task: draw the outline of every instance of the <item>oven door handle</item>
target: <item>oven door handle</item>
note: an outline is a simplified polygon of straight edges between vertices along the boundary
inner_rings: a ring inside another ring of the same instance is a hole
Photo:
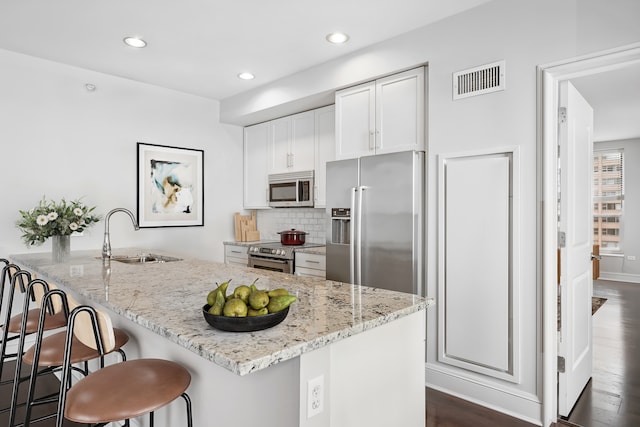
[[[271,262],[281,264],[287,264],[290,262],[286,260],[277,259],[262,257],[255,257],[253,256],[249,258],[253,260],[264,260],[268,262]]]

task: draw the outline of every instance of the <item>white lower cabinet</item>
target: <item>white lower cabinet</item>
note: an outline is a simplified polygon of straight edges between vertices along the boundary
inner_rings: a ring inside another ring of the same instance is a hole
[[[235,264],[244,266],[248,266],[248,247],[243,245],[238,245],[227,244],[225,247],[225,264]]]
[[[322,278],[322,279],[326,278],[326,259],[325,255],[316,254],[300,252],[295,252],[295,269],[294,274],[300,276],[313,277]]]

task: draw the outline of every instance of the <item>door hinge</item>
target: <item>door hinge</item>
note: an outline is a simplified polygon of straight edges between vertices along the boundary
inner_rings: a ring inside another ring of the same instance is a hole
[[[558,356],[557,359],[557,368],[559,373],[565,373],[565,358],[561,356]]]
[[[558,119],[560,123],[565,123],[567,119],[567,108],[565,107],[561,107],[560,106],[559,111]]]
[[[558,247],[560,248],[564,248],[566,245],[566,232],[559,231],[558,234]]]

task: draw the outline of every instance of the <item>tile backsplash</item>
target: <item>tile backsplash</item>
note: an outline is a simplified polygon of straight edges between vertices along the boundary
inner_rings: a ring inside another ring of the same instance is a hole
[[[257,227],[260,232],[261,240],[280,240],[280,236],[278,232],[294,228],[308,233],[305,238],[306,242],[322,244],[326,242],[325,236],[326,226],[326,214],[325,209],[305,208],[275,208],[277,209],[261,210],[257,210]]]

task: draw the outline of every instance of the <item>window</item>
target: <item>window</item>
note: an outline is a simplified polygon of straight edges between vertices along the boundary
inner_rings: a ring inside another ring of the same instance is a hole
[[[612,150],[594,151],[593,201],[594,205],[594,244],[599,244],[602,252],[617,252],[621,251],[623,207],[624,195],[623,153],[621,149]]]

